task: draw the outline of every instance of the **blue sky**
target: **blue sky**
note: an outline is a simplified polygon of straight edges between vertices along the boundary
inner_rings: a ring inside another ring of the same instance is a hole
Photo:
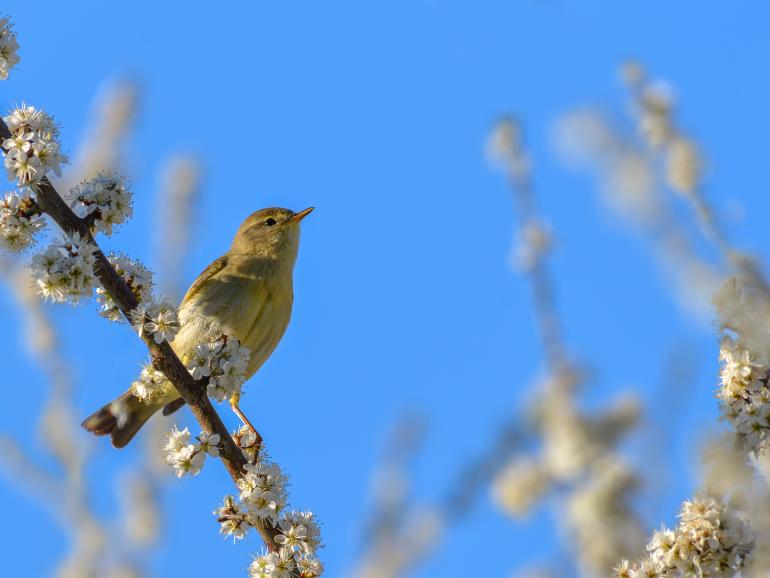
[[[186,281],[225,250],[241,219],[261,206],[318,207],[305,222],[296,274],[294,319],[279,349],[248,386],[244,406],[259,425],[276,460],[292,475],[292,503],[315,510],[324,524],[328,576],[340,576],[356,556],[370,473],[391,425],[403,411],[415,408],[428,416],[428,438],[414,470],[416,498],[429,503],[439,499],[460,467],[488,445],[498,426],[519,407],[541,362],[526,285],[506,264],[514,221],[504,181],[487,166],[482,150],[490,126],[501,113],[513,112],[526,124],[542,208],[560,238],[553,269],[570,348],[596,369],[595,403],[632,387],[646,403],[651,424],[662,418],[669,398],[659,388],[667,357],[685,347],[698,363],[694,385],[685,389],[683,415],[670,423],[671,447],[659,448],[671,466],[666,482],[653,482],[644,514],[652,527],[673,518],[677,503],[692,490],[699,435],[716,426],[716,344],[710,324],[687,316],[677,306],[648,246],[597,205],[591,181],[564,168],[548,135],[560,114],[593,103],[621,116],[624,101],[615,70],[631,55],[677,86],[683,126],[702,144],[708,160],[708,196],[719,210],[742,203],[744,220],[726,223],[734,243],[763,255],[770,255],[770,239],[764,234],[770,201],[763,191],[770,145],[770,82],[765,72],[767,5],[749,1],[732,10],[694,2],[441,1],[238,3],[52,3],[46,5],[7,0],[2,7],[17,23],[23,63],[0,90],[4,108],[22,100],[47,108],[61,123],[65,149],[74,150],[94,96],[104,81],[124,74],[141,82],[142,104],[131,152],[136,217],[104,245],[153,263],[150,229],[158,170],[172,152],[193,152],[204,161],[206,177]],[[210,512],[231,486],[221,467],[211,463],[200,477],[170,485],[168,536],[149,564],[161,576],[241,575],[258,541],[234,546],[218,537]],[[481,495],[479,508],[465,525],[454,530],[417,576],[466,576],[470,556],[480,575],[503,576],[518,566],[562,557],[543,511],[526,527],[511,524]],[[73,309],[50,307],[75,366],[78,406],[83,416],[127,387],[145,354],[132,332],[99,319],[87,305]],[[3,576],[47,576],[66,550],[66,541],[43,511],[4,477],[0,479],[0,501],[7,529],[0,561]],[[31,426],[47,386],[17,337],[19,316],[11,299],[0,300],[8,387],[0,428],[36,446]],[[129,468],[136,451],[116,452],[100,441],[91,474],[98,476]],[[109,514],[115,506],[112,486],[104,484],[93,497],[99,510]]]

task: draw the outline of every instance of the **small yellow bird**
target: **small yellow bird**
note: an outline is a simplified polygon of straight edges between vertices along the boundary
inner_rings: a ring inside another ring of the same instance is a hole
[[[193,353],[195,347],[217,332],[236,338],[251,351],[245,378],[250,378],[270,356],[283,336],[290,319],[293,300],[293,272],[298,250],[301,220],[312,211],[312,207],[296,212],[282,208],[262,209],[249,216],[240,227],[228,252],[210,264],[197,278],[184,296],[178,312],[180,328],[171,345],[182,360]],[[87,418],[82,426],[97,435],[110,435],[113,447],[124,447],[152,415],[162,408],[166,416],[185,404],[176,389],[169,383],[149,401],[137,398],[131,389]],[[234,409],[243,419],[235,399]]]

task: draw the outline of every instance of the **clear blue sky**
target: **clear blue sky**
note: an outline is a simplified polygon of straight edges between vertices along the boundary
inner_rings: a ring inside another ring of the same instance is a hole
[[[651,527],[672,519],[678,502],[691,491],[698,435],[716,424],[714,334],[708,323],[696,323],[678,309],[648,247],[598,208],[590,182],[563,169],[547,138],[554,119],[576,106],[595,103],[620,113],[623,95],[615,76],[618,63],[632,55],[678,86],[684,126],[701,142],[709,159],[708,194],[719,209],[738,199],[746,208],[745,220],[728,228],[739,245],[769,256],[767,166],[770,155],[770,79],[766,72],[768,6],[748,1],[730,10],[699,2],[506,1],[464,2],[443,0],[251,3],[36,3],[6,0],[2,9],[15,19],[24,62],[0,90],[3,108],[22,100],[48,108],[62,124],[65,148],[74,151],[93,96],[104,80],[125,73],[142,81],[143,102],[133,148],[136,218],[105,244],[153,263],[149,238],[157,170],[172,151],[193,151],[205,160],[206,182],[187,281],[224,250],[241,219],[261,206],[318,207],[305,224],[296,275],[294,319],[279,349],[248,386],[244,405],[259,424],[274,457],[292,475],[292,503],[315,510],[324,524],[328,576],[340,576],[356,555],[370,472],[391,424],[404,408],[417,408],[429,417],[428,439],[414,472],[418,499],[438,500],[460,466],[481,451],[524,396],[541,362],[525,283],[507,265],[513,220],[508,192],[482,156],[489,125],[503,112],[514,112],[526,123],[543,207],[560,240],[554,268],[569,346],[597,370],[595,402],[632,386],[647,403],[651,422],[664,413],[666,400],[654,396],[672,348],[686,344],[699,361],[696,386],[686,391],[684,417],[671,425],[670,480],[650,484],[658,498],[644,511]],[[158,576],[242,576],[258,540],[235,546],[219,537],[210,512],[231,486],[221,467],[211,463],[200,477],[170,485],[168,534],[152,564]],[[485,497],[467,524],[453,531],[419,576],[506,576],[515,566],[561,556],[543,512],[527,528],[510,524]],[[128,329],[103,322],[88,305],[75,309],[51,308],[76,367],[78,406],[83,416],[128,386],[145,352]],[[66,549],[66,542],[46,513],[0,476],[0,502],[4,527],[0,574],[19,578],[47,576]],[[35,444],[32,424],[47,386],[17,337],[19,318],[10,299],[0,300],[6,395],[0,414],[0,429]],[[130,449],[120,454],[101,442],[91,474],[109,479],[137,456]],[[105,514],[116,506],[108,483],[93,499]]]

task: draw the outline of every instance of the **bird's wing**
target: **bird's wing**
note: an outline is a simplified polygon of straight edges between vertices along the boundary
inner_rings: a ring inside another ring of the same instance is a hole
[[[204,283],[213,277],[223,269],[227,264],[227,256],[222,256],[214,261],[209,265],[204,270],[196,279],[188,290],[183,299],[182,304],[186,302],[198,292]]]

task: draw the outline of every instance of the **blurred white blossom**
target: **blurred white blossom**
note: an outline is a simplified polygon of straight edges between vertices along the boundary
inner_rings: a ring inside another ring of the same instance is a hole
[[[507,118],[502,118],[494,125],[487,142],[487,157],[491,164],[509,173],[512,178],[519,178],[528,174],[530,167],[530,161],[523,147],[523,137],[521,125],[513,119]]]
[[[8,18],[0,17],[0,80],[7,80],[10,71],[20,60],[18,53],[19,46],[12,24]]]
[[[544,467],[535,459],[527,457],[521,457],[513,460],[506,465],[497,476],[493,483],[493,495],[497,504],[507,513],[515,517],[523,517],[551,486],[551,479]]]
[[[530,219],[528,222],[521,226],[512,250],[512,262],[513,266],[523,272],[529,271],[536,265],[537,261],[545,257],[551,249],[553,244],[553,240],[551,230],[547,224],[535,219]]]
[[[671,114],[675,103],[673,87],[663,80],[654,81],[631,86],[637,95],[636,105],[638,109],[637,113],[638,131],[644,137],[651,148],[656,149],[662,148],[670,138],[674,130],[671,119]]]
[[[675,191],[688,195],[694,194],[700,181],[702,162],[694,143],[684,138],[675,138],[670,142],[666,162],[666,177],[668,185]]]

